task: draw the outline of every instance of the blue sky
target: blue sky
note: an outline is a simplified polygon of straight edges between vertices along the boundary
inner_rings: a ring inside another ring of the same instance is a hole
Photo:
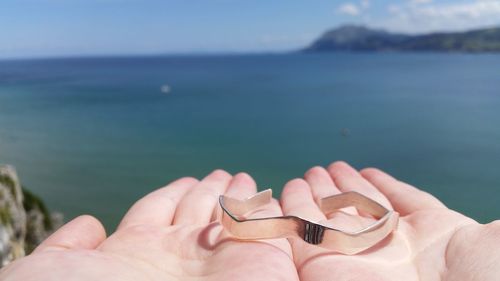
[[[357,23],[397,31],[416,33],[440,30],[461,30],[485,26],[500,25],[500,0],[400,0],[396,1],[376,0],[335,1],[317,0],[3,0],[0,6],[0,58],[89,55],[183,53],[242,52],[286,51],[303,47],[327,29],[346,23]]]

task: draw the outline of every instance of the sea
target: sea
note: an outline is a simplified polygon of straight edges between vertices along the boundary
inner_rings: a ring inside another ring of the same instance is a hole
[[[500,217],[500,54],[378,53],[326,53],[317,54],[180,55],[168,56],[102,57],[0,60],[0,163],[15,165],[24,186],[41,197],[51,210],[62,212],[68,220],[80,214],[91,214],[99,219],[112,231],[129,207],[142,196],[182,176],[202,177],[220,167],[232,173],[246,171],[255,178],[260,189],[272,188],[277,198],[287,180],[302,176],[308,168],[341,160],[351,163],[355,168],[378,167],[400,179],[435,195],[449,207],[485,223]]]

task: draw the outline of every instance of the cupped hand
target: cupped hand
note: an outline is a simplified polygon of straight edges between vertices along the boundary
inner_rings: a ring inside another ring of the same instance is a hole
[[[246,174],[239,174],[233,177],[224,171],[216,170],[201,181],[190,178],[183,178],[146,196],[135,204],[124,217],[116,232],[107,238],[102,225],[95,219],[89,216],[78,217],[64,226],[40,245],[34,253],[11,264],[0,272],[1,280],[192,280],[299,280],[292,259],[290,246],[286,239],[249,242],[239,242],[227,237],[216,219],[218,196],[225,193],[229,196],[242,199],[256,193],[256,183]],[[257,217],[282,215],[279,204],[276,201],[252,215]]]
[[[319,247],[310,245],[299,239],[290,239],[296,266],[300,279],[305,281],[320,280],[406,280],[499,280],[500,272],[497,268],[500,263],[500,255],[490,247],[500,246],[500,223],[496,222],[488,225],[481,225],[471,219],[449,209],[437,199],[429,194],[397,180],[381,171],[373,168],[363,170],[360,173],[344,162],[336,162],[325,169],[318,167],[310,169],[305,175],[305,180],[299,179],[290,181],[283,190],[281,202],[284,215],[293,215],[346,230],[356,230],[373,222],[372,218],[363,218],[352,208],[326,215],[322,213],[315,202],[324,197],[347,191],[356,191],[375,200],[389,209],[393,209],[400,213],[399,227],[395,232],[372,248],[353,256],[342,255]]]

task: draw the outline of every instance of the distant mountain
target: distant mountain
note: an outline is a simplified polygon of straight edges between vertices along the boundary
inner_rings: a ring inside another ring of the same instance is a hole
[[[413,35],[393,33],[382,30],[371,29],[363,26],[347,25],[326,32],[309,46],[302,51],[307,52],[353,51],[426,51],[449,52],[500,52],[500,28],[493,28],[481,29],[463,32],[438,33],[434,33],[419,35]]]

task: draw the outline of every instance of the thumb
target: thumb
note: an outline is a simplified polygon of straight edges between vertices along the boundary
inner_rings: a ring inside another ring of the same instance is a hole
[[[63,226],[55,232],[39,245],[34,251],[34,253],[53,249],[63,250],[80,249],[95,249],[100,243],[106,239],[106,234],[103,226],[95,217],[88,215],[83,215],[74,219]]]

